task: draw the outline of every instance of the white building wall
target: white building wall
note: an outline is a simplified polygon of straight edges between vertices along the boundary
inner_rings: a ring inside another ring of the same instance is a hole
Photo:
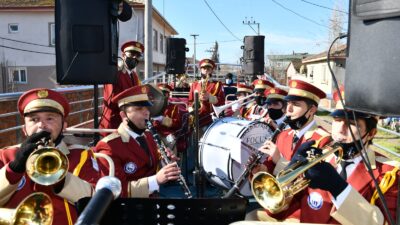
[[[17,50],[0,47],[0,62],[5,62],[6,59],[9,66],[42,66],[55,65],[55,47],[50,47],[38,46],[11,41],[3,39],[2,38],[12,39],[27,42],[49,46],[50,43],[49,38],[49,23],[54,23],[54,12],[50,11],[43,11],[39,12],[2,12],[0,15],[0,45],[32,51],[51,53],[53,55],[35,53],[31,52]],[[18,23],[19,27],[19,33],[9,33],[7,25],[11,23]]]

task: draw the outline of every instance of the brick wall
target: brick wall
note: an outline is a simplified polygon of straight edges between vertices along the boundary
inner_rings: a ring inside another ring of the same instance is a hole
[[[86,90],[82,91],[74,91],[63,93],[70,103],[71,110],[70,115],[67,119],[68,126],[72,126],[89,120],[93,119],[93,90]],[[13,131],[1,132],[0,135],[0,148],[7,146],[14,145],[23,141],[24,137],[23,133],[21,129],[18,129]],[[23,119],[19,114],[15,114],[4,117],[0,117],[0,131],[9,128],[21,125],[23,124]],[[7,101],[0,101],[0,115],[7,113],[17,112],[17,100],[11,100]],[[79,103],[73,103],[81,100],[91,100]],[[77,113],[79,111],[86,110],[88,111]],[[98,104],[102,104],[101,102]]]

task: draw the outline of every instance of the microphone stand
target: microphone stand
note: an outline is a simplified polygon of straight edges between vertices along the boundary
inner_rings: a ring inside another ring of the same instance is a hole
[[[194,93],[194,137],[193,141],[195,158],[195,171],[193,172],[194,176],[194,181],[196,188],[197,197],[201,197],[200,198],[204,196],[203,178],[202,174],[203,170],[200,165],[198,153],[199,155],[199,101],[199,94],[196,90]]]

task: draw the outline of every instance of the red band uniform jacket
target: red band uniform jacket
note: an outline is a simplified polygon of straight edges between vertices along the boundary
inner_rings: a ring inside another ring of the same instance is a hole
[[[136,86],[141,84],[138,75],[133,71],[130,75],[126,70],[118,71],[117,80],[116,84],[105,84],[103,87],[103,109],[102,118],[99,126],[103,129],[117,129],[121,122],[122,122],[121,118],[119,114],[120,110],[119,109],[118,104],[111,102],[112,98],[121,92],[131,87]]]
[[[150,154],[149,156],[144,149],[140,147],[139,143],[133,138],[129,134],[125,129],[124,125],[121,124],[117,132],[111,134],[99,141],[96,147],[96,152],[103,153],[109,156],[113,159],[115,167],[115,176],[120,179],[122,186],[122,190],[121,197],[149,197],[149,186],[147,177],[151,176],[156,174],[160,161],[158,150],[155,142],[151,133],[147,131],[144,132],[145,137]],[[105,160],[99,159],[101,163],[101,167],[104,173],[108,173],[108,164]]]
[[[51,186],[46,187],[36,184],[28,177],[26,173],[21,174],[13,172],[8,165],[10,161],[14,160],[15,155],[19,148],[18,145],[0,150],[0,206],[8,208],[16,208],[21,201],[33,192],[39,191],[44,192],[50,196],[53,204],[54,212],[53,224],[62,225],[70,225],[74,224],[77,218],[77,213],[74,205],[80,198],[92,196],[95,184],[101,176],[98,163],[91,150],[84,150],[84,146],[74,145],[68,146],[63,142],[56,147],[68,156],[69,164],[69,168],[65,180],[64,186],[60,193],[54,194]]]
[[[225,95],[223,89],[223,85],[221,82],[217,81],[208,81],[206,88],[207,93],[211,94],[211,95],[208,102],[206,101],[201,102],[199,112],[199,123],[200,127],[209,126],[212,122],[212,118],[210,114],[214,111],[213,110],[212,105],[219,106],[224,105],[225,101]],[[194,108],[193,104],[194,102],[194,91],[198,91],[200,96],[201,89],[202,83],[201,81],[195,81],[194,83],[193,81],[189,94],[189,105],[193,107]]]

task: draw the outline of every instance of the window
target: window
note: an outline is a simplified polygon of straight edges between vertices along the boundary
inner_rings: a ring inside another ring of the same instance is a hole
[[[164,37],[161,33],[160,35],[160,52],[163,53],[164,53]]]
[[[49,23],[49,45],[51,46],[55,46],[55,24],[53,23]]]
[[[158,31],[154,29],[153,30],[153,50],[158,51]]]
[[[20,83],[27,83],[27,72],[26,68],[14,68],[10,69],[10,77],[9,82]]]
[[[309,76],[311,83],[313,81],[314,71],[314,66],[311,66],[310,68],[310,72]]]
[[[18,33],[19,31],[19,24],[17,23],[10,23],[12,24],[8,24],[8,32],[11,33]]]

